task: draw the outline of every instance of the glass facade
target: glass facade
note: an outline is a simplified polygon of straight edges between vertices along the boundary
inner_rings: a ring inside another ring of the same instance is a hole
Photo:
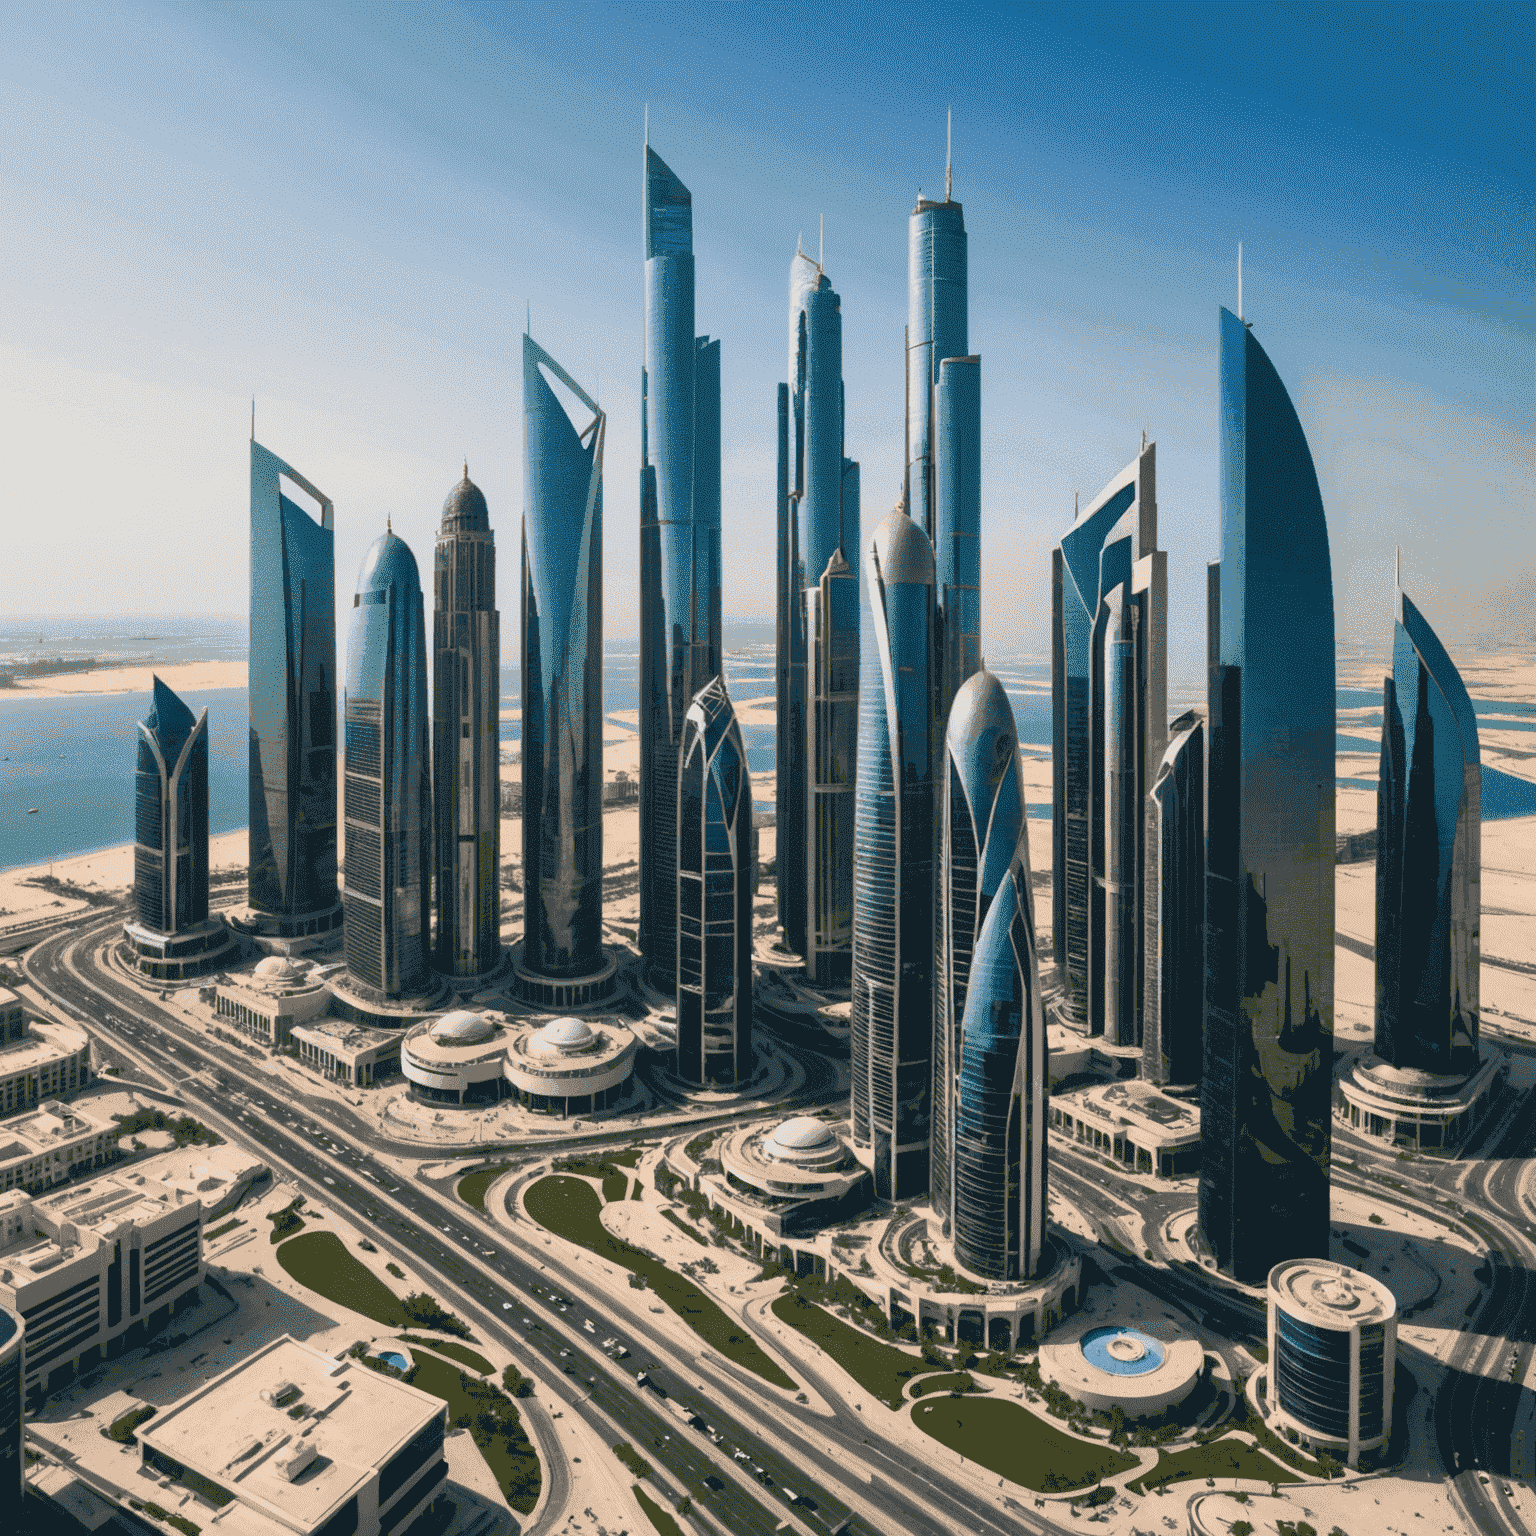
[[[16,1502],[11,1506],[18,1509],[25,1490],[25,1434],[24,1430],[25,1324],[20,1314],[0,1305],[0,1491],[11,1487]],[[7,1494],[3,1497],[10,1504],[13,1495]]]
[[[1147,445],[1077,518],[1053,555],[1052,668],[1053,754],[1053,949],[1059,972],[1064,1016],[1118,1045],[1139,1046],[1143,1037],[1146,790],[1166,744],[1166,556],[1156,548],[1155,444]]]
[[[640,944],[650,982],[667,993],[676,987],[676,927],[677,769],[684,717],[693,697],[721,668],[720,415],[720,344],[695,335],[691,194],[647,144],[644,183],[645,267],[645,364],[642,374],[640,593]]]
[[[715,677],[697,694],[686,715],[678,781],[677,908],[678,912],[677,1075],[685,1081],[702,1086],[732,1085],[749,1079],[752,1072],[752,905],[757,883],[751,788],[745,749],[723,677]]]
[[[941,807],[934,1015],[934,1071],[930,1189],[932,1205],[946,1231],[953,1226],[955,1127],[963,1071],[961,1026],[964,1021],[967,987],[978,935],[1025,832],[1025,798],[1014,716],[1002,683],[990,672],[978,671],[960,687],[950,711],[946,732]]]
[[[331,501],[295,470],[251,440],[249,705],[250,711],[248,901],[255,910],[290,922],[333,909],[337,903],[336,685],[333,509]],[[319,523],[282,492],[285,478],[319,503]]]
[[[423,599],[416,562],[405,542],[387,531],[367,551],[360,571],[349,628],[345,721],[345,851],[343,901],[346,966],[352,982],[386,999],[421,990],[428,983],[431,816],[428,747],[427,672]]]
[[[1278,1401],[1283,1410],[1324,1437],[1347,1442],[1350,1438],[1351,1395],[1350,1366],[1351,1330],[1317,1327],[1281,1310],[1276,1317],[1277,1355],[1275,1362],[1275,1383]],[[1378,1419],[1380,1390],[1378,1369]]]
[[[935,785],[939,756],[935,711],[934,572],[931,545],[920,527],[898,507],[876,529],[866,549],[855,808],[853,955],[850,1046],[852,1071],[851,1114],[853,1143],[872,1161],[876,1197],[895,1200],[925,1191],[928,1184],[933,1031],[934,839]]]
[[[969,973],[961,1035],[953,1151],[953,1228],[956,1259],[963,1267],[992,1279],[1017,1280],[1032,1277],[1040,1266],[1045,1244],[1047,1148],[1047,1041],[1038,978],[1027,838],[1022,832],[1006,875],[981,925]]]
[[[1171,724],[1169,742],[1148,796],[1145,932],[1144,1024],[1141,1077],[1158,1084],[1198,1084],[1201,1071],[1203,998],[1205,869],[1204,780],[1205,729],[1199,714],[1190,711]]]
[[[942,724],[961,684],[981,667],[980,443],[981,358],[972,356],[947,358],[940,363],[935,393],[934,454],[936,598],[942,650],[939,717]]]
[[[1201,1088],[1202,1142],[1199,1213],[1200,1231],[1223,1272],[1255,1284],[1284,1259],[1328,1255],[1329,1175],[1335,908],[1335,659],[1332,579],[1326,521],[1310,452],[1284,384],[1243,321],[1222,309],[1220,323],[1221,562],[1211,585],[1212,668],[1209,681],[1205,1027]]]
[[[1458,671],[1416,606],[1399,590],[1392,675],[1385,679],[1379,779],[1376,913],[1375,1052],[1393,1066],[1434,1074],[1465,1076],[1476,1070],[1479,1060],[1480,882],[1480,746],[1475,714]]]
[[[447,976],[470,977],[493,971],[499,960],[500,785],[499,780],[500,706],[499,616],[495,598],[495,545],[484,496],[469,479],[466,465],[464,475],[445,500],[435,552],[433,654],[433,775],[437,924],[434,965]]]
[[[536,974],[561,979],[589,975],[605,963],[600,945],[602,912],[602,461],[607,418],[597,405],[542,348],[524,335],[525,477],[522,609],[522,738],[525,967]],[[564,383],[593,416],[579,432],[545,375]]]
[[[188,706],[157,677],[153,678],[152,710],[138,726],[135,798],[134,903],[139,923],[162,934],[178,934],[208,920],[208,864],[209,856],[207,707],[195,721]]]
[[[778,539],[777,548],[775,809],[777,914],[785,945],[798,954],[804,952],[807,879],[804,856],[807,844],[805,821],[806,665],[804,620],[802,612],[803,570],[799,544],[798,497],[791,474],[792,453],[789,385],[778,385]]]
[[[948,199],[942,202],[920,198],[909,219],[909,302],[907,331],[906,428],[904,506],[932,543],[936,541],[935,503],[935,390],[940,380],[940,364],[946,359],[968,356],[968,254],[962,204]]]

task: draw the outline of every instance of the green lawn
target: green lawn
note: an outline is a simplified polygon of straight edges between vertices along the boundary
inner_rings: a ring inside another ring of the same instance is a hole
[[[460,1343],[427,1338],[411,1334],[401,1334],[402,1341],[410,1344],[421,1345],[462,1364],[482,1375],[490,1375],[494,1368],[489,1360],[475,1351]]]
[[[935,1393],[955,1391],[970,1393],[978,1390],[972,1376],[967,1371],[930,1376],[917,1383],[913,1389],[913,1397],[919,1397]]]
[[[644,1147],[629,1147],[617,1152],[604,1153],[606,1160],[625,1167],[634,1168],[644,1154]]]
[[[270,1235],[270,1242],[274,1245],[304,1229],[307,1224],[298,1212],[304,1202],[301,1195],[284,1208],[268,1215],[267,1219],[273,1223],[273,1229]]]
[[[1069,1491],[1136,1467],[1137,1458],[1105,1445],[1080,1441],[1036,1417],[1017,1403],[995,1398],[957,1399],[947,1398],[917,1403],[911,1412],[915,1424],[938,1441],[1014,1483],[1039,1491]]]
[[[762,1350],[757,1343],[691,1282],[645,1252],[615,1238],[601,1225],[598,1193],[580,1178],[549,1175],[532,1184],[525,1197],[526,1207],[535,1220],[547,1229],[644,1278],[651,1289],[705,1341],[723,1355],[772,1384],[794,1392],[798,1386]]]
[[[511,1400],[491,1383],[479,1381],[415,1349],[410,1352],[417,1368],[412,1384],[448,1404],[450,1426],[466,1426],[512,1508],[525,1515],[533,1510],[538,1498],[541,1476],[539,1462]]]
[[[806,1336],[828,1353],[859,1385],[892,1408],[901,1407],[906,1382],[930,1369],[921,1359],[870,1337],[792,1291],[774,1301],[771,1309],[778,1318]]]
[[[708,1240],[701,1234],[685,1223],[672,1210],[665,1210],[660,1214],[686,1236],[696,1243],[708,1247]]]
[[[294,1280],[332,1301],[368,1317],[389,1328],[403,1329],[408,1323],[399,1298],[347,1251],[340,1239],[330,1232],[315,1232],[293,1237],[277,1248],[278,1263]]]
[[[628,1441],[615,1444],[612,1449],[615,1455],[636,1478],[650,1476],[654,1468],[634,1448]]]
[[[1243,1441],[1223,1437],[1204,1446],[1196,1446],[1173,1453],[1161,1452],[1153,1472],[1131,1485],[1136,1492],[1144,1492],[1154,1486],[1208,1478],[1245,1478],[1278,1483],[1297,1483],[1301,1479]]]
[[[142,1404],[139,1408],[130,1410],[118,1418],[108,1427],[100,1430],[104,1436],[120,1444],[134,1445],[138,1443],[135,1432],[138,1426],[154,1416],[157,1411],[155,1407]]]
[[[654,1502],[637,1483],[632,1490],[642,1509],[660,1536],[682,1536],[681,1530],[673,1516]]]
[[[458,1196],[483,1214],[486,1214],[485,1199],[489,1187],[511,1167],[510,1163],[502,1163],[474,1171],[461,1178],[456,1187]]]
[[[629,1175],[616,1171],[605,1175],[602,1181],[602,1192],[604,1203],[622,1201],[626,1196],[629,1185]]]

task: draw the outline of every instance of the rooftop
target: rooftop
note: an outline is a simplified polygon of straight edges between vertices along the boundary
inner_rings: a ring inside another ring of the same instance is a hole
[[[83,1115],[57,1101],[47,1100],[30,1112],[19,1115],[0,1123],[0,1163],[13,1158],[39,1153],[77,1138],[107,1132],[117,1135],[114,1122]]]
[[[1397,1314],[1396,1298],[1386,1285],[1363,1272],[1337,1262],[1320,1259],[1303,1259],[1282,1263],[1271,1270],[1268,1281],[1270,1296],[1289,1314],[1313,1325],[1336,1330],[1347,1330],[1359,1323],[1383,1322]]]
[[[0,1045],[0,1077],[7,1077],[87,1050],[89,1042],[85,1031],[75,1026],[32,1017],[28,1022],[27,1034],[20,1039]]]

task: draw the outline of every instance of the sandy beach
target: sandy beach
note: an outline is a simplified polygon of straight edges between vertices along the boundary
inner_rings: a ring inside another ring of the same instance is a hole
[[[158,666],[136,666],[109,668],[19,680],[15,687],[0,691],[0,698],[42,697],[150,692],[154,675],[178,693],[247,687],[247,664],[242,661],[206,661]]]

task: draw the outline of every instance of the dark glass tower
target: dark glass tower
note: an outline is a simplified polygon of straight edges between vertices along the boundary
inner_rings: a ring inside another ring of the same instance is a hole
[[[1146,842],[1144,1025],[1141,1077],[1158,1084],[1197,1084],[1200,1078],[1203,1010],[1205,843],[1204,804],[1204,724],[1198,714],[1189,711],[1171,724],[1169,743],[1149,791]]]
[[[600,943],[602,914],[602,463],[606,418],[598,406],[542,348],[525,335],[523,349],[525,422],[522,617],[522,740],[525,942],[522,965],[537,976],[562,979],[590,976],[604,964]],[[579,432],[551,385],[550,377],[565,385],[593,415]]]
[[[257,928],[288,937],[333,928],[340,917],[337,890],[336,676],[334,592],[334,515],[331,501],[294,469],[251,440],[249,706],[250,710],[248,899]],[[318,523],[281,491],[284,477],[315,500],[321,509]]]
[[[854,1147],[872,1167],[877,1198],[899,1199],[925,1191],[928,1185],[933,1034],[934,840],[935,783],[939,754],[935,716],[934,569],[930,543],[920,527],[898,507],[875,530],[866,548],[855,819],[851,1048],[851,1118]]]
[[[937,611],[942,647],[939,716],[942,725],[959,687],[981,667],[980,458],[981,357],[949,357],[940,362],[934,394],[934,543]]]
[[[1141,452],[1076,519],[1052,557],[1053,834],[1053,939],[1064,1017],[1119,1046],[1142,1044],[1142,976],[1146,795],[1166,741],[1166,556],[1156,549],[1155,445],[1144,444]]]
[[[1222,1270],[1247,1283],[1260,1283],[1277,1262],[1328,1255],[1335,902],[1335,653],[1331,566],[1324,510],[1308,445],[1290,399],[1273,366],[1242,320],[1223,309],[1220,318],[1221,560],[1208,621],[1216,638],[1209,688],[1206,1011],[1201,1098],[1200,1230]]]
[[[1002,683],[991,672],[978,671],[960,687],[950,711],[945,735],[944,776],[940,799],[940,863],[936,907],[938,917],[935,978],[933,1123],[930,1186],[932,1205],[946,1231],[953,1227],[955,1130],[961,1080],[964,1074],[961,1031],[965,1016],[967,987],[978,935],[1025,833],[1025,797],[1014,716]]]
[[[1047,1150],[1047,1042],[1038,981],[1027,834],[1021,834],[1011,863],[981,926],[971,964],[960,1043],[960,1065],[954,1129],[953,1224],[956,1261],[974,1273],[996,1280],[1023,1280],[1037,1273],[1045,1250]]]
[[[424,608],[416,561],[403,541],[386,531],[367,551],[360,571],[349,631],[345,707],[345,861],[343,894],[347,972],[352,982],[382,999],[397,998],[428,986],[431,813]]]
[[[158,678],[154,676],[152,710],[138,726],[136,788],[134,900],[138,922],[159,933],[173,936],[208,919],[208,865],[209,857],[207,707],[195,720],[188,706]]]
[[[695,694],[721,671],[720,402],[720,344],[695,335],[691,194],[647,144],[644,179],[645,271],[645,364],[642,376],[640,538],[640,946],[650,981],[669,994],[676,982],[677,770],[684,717]]]
[[[740,731],[723,678],[716,676],[697,694],[686,714],[679,774],[677,875],[678,947],[677,1018],[677,1075],[699,1086],[734,1085],[752,1074],[752,905],[757,883],[750,776]]]
[[[1392,674],[1384,680],[1383,720],[1378,787],[1378,840],[1376,900],[1375,1051],[1391,1067],[1444,1076],[1468,1076],[1479,1064],[1480,874],[1480,743],[1474,710],[1458,671],[1416,606],[1398,589]]]
[[[434,824],[437,920],[435,967],[447,976],[470,979],[495,970],[500,956],[499,917],[500,808],[499,793],[500,689],[499,615],[495,599],[495,544],[484,496],[468,477],[466,463],[463,477],[444,502],[435,555],[433,734]]]

